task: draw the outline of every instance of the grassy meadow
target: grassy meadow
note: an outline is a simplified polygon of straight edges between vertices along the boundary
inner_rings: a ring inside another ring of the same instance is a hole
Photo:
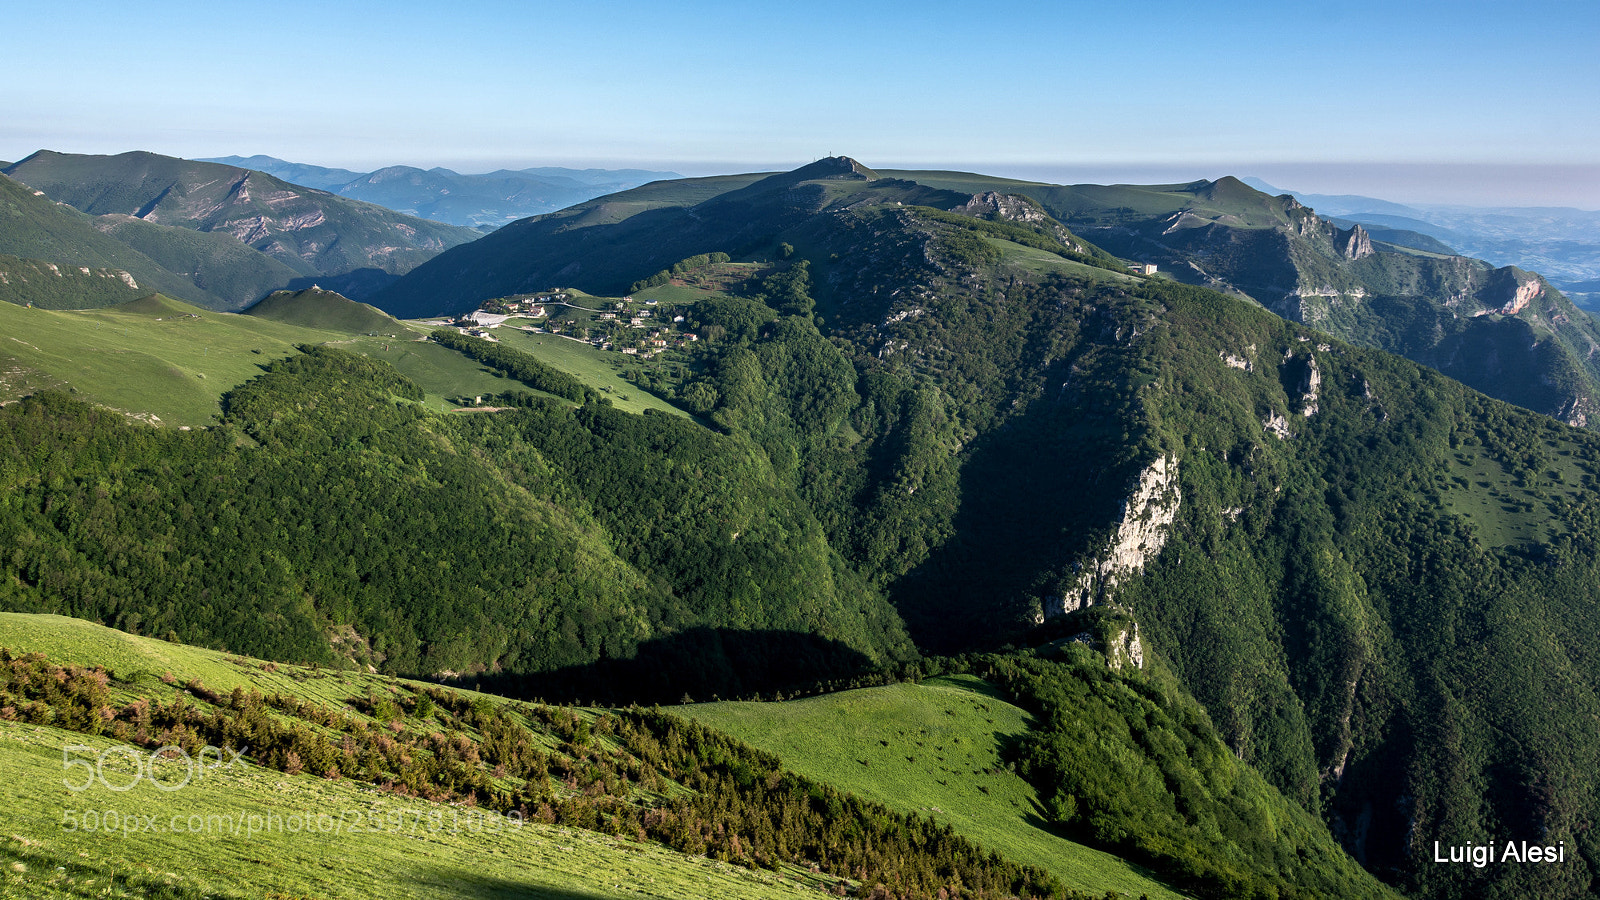
[[[520,824],[495,813],[388,794],[350,781],[286,774],[238,762],[212,766],[176,790],[189,771],[177,761],[153,764],[156,779],[136,776],[134,758],[107,738],[9,722],[0,724],[0,801],[7,809],[5,830],[0,835],[0,898],[150,897],[175,898],[548,898],[552,900],[709,896],[758,899],[818,896],[805,872],[759,872],[592,832],[533,823]],[[77,792],[87,770],[64,766],[63,758],[86,761],[104,753],[104,780]]]
[[[424,340],[431,327],[405,322],[396,335],[367,333],[373,322],[366,318],[331,319],[318,328],[259,317],[210,311],[161,296],[112,307],[89,310],[51,311],[0,302],[0,396],[2,403],[45,389],[74,390],[88,400],[154,425],[201,427],[215,422],[223,393],[259,375],[267,362],[295,354],[298,344],[328,344],[386,361],[424,390],[426,406],[439,412],[457,408],[460,399],[499,393],[517,386],[459,353]],[[494,336],[572,374],[609,397],[620,408],[637,413],[649,407],[682,415],[677,409],[622,379],[619,354],[608,354],[583,344],[550,335],[528,335],[513,328],[502,328]]]
[[[633,359],[617,352],[601,350],[586,342],[552,334],[530,334],[511,327],[502,327],[491,333],[507,346],[529,353],[545,363],[572,375],[585,385],[599,391],[619,409],[636,414],[651,409],[686,417],[685,412],[626,380],[622,375],[624,367],[623,359]],[[507,389],[502,380],[500,390]]]
[[[1029,714],[1001,699],[987,683],[966,675],[924,682],[863,689],[785,702],[722,702],[674,707],[673,712],[692,718],[782,758],[786,768],[902,811],[928,815],[985,846],[1003,848],[1011,859],[1043,867],[1079,889],[1169,898],[1180,896],[1122,859],[1066,839],[1049,830],[1038,813],[1034,788],[1008,768],[1001,751],[1029,729]]]
[[[146,751],[115,750],[111,738],[0,720],[0,801],[8,811],[0,837],[0,897],[438,897],[618,898],[708,896],[771,898],[812,896],[825,879],[796,870],[760,872],[676,853],[656,845],[537,823],[519,824],[490,811],[394,795],[354,781],[291,775],[239,761],[200,770],[175,761],[150,762]],[[0,646],[15,652],[43,652],[56,664],[103,665],[114,672],[114,701],[171,694],[192,678],[223,694],[236,687],[289,695],[353,714],[346,701],[363,693],[388,694],[407,683],[358,672],[282,665],[136,636],[69,617],[0,613]],[[63,761],[98,758],[103,779],[79,791],[86,770]],[[309,815],[317,818],[318,831],[289,828]]]

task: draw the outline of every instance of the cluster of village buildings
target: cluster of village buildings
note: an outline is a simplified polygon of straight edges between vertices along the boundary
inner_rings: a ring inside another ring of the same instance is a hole
[[[464,333],[491,341],[498,340],[490,333],[514,318],[537,320],[544,319],[544,323],[517,326],[529,333],[549,333],[587,342],[600,349],[635,356],[651,356],[698,341],[699,335],[686,330],[684,315],[672,315],[670,323],[657,317],[658,300],[635,301],[631,296],[607,303],[609,308],[597,309],[572,303],[565,293],[495,301],[454,321],[453,325]],[[587,326],[577,323],[550,320],[550,307],[564,306],[596,313],[594,324]]]

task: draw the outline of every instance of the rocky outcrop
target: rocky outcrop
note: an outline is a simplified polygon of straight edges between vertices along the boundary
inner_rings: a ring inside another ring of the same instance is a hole
[[[1143,669],[1145,664],[1145,650],[1138,625],[1128,610],[1120,606],[1114,605],[1107,608],[1110,614],[1093,624],[1091,628],[1052,642],[1047,647],[1063,647],[1073,645],[1080,645],[1103,656],[1110,669],[1120,671],[1131,665],[1134,669]]]
[[[1021,223],[1036,226],[1042,226],[1066,247],[1076,252],[1087,253],[1091,248],[1072,234],[1068,229],[1053,220],[1038,203],[1024,196],[988,191],[975,194],[964,204],[953,208],[951,211],[983,219]]]
[[[1314,415],[1319,409],[1320,388],[1322,383],[1322,376],[1315,356],[1307,356],[1304,362],[1304,366],[1298,386],[1300,409],[1301,414],[1306,417]]]
[[[1223,351],[1219,351],[1219,357],[1227,366],[1247,372],[1254,372],[1254,365],[1250,357],[1256,353],[1256,346],[1252,344],[1248,347],[1246,356],[1239,356]]]
[[[1542,296],[1544,292],[1542,283],[1535,278],[1517,284],[1512,297],[1497,311],[1503,315],[1514,315],[1521,312],[1534,300]]]
[[[967,203],[951,211],[982,218],[990,218],[1029,223],[1042,223],[1048,220],[1048,216],[1038,205],[1024,197],[1017,195],[1004,194],[994,191],[989,191],[973,195]]]
[[[1167,540],[1169,528],[1176,518],[1181,502],[1181,493],[1178,482],[1178,463],[1175,457],[1161,456],[1141,471],[1124,503],[1116,531],[1091,563],[1085,565],[1074,583],[1058,598],[1049,598],[1043,607],[1045,617],[1071,612],[1109,599],[1113,590],[1121,580],[1139,573],[1157,556]]]
[[[1292,439],[1293,435],[1289,427],[1288,420],[1282,415],[1274,411],[1262,422],[1264,431],[1284,440]]]
[[[1363,259],[1375,253],[1370,236],[1364,228],[1357,223],[1349,231],[1335,230],[1334,240],[1336,248],[1343,257],[1351,261]]]
[[[1113,633],[1110,637],[1106,650],[1107,663],[1112,669],[1121,670],[1130,665],[1137,669],[1143,669],[1145,660],[1145,654],[1137,623],[1130,619],[1126,627]]]

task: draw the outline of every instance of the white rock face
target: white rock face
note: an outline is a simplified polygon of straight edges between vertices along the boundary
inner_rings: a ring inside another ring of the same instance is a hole
[[[1293,435],[1290,430],[1288,420],[1280,414],[1274,411],[1267,419],[1263,420],[1263,427],[1265,431],[1285,440],[1292,439]]]
[[[1227,366],[1248,372],[1253,371],[1253,363],[1248,359],[1236,356],[1230,353],[1219,351],[1219,357]]]
[[[1176,518],[1181,502],[1177,458],[1162,456],[1141,472],[1132,493],[1123,503],[1122,516],[1115,534],[1093,562],[1085,566],[1075,584],[1060,598],[1049,598],[1044,607],[1045,617],[1064,614],[1107,600],[1120,579],[1137,574],[1159,554],[1167,539],[1170,526]]]
[[[1317,413],[1322,379],[1321,374],[1315,357],[1310,357],[1307,362],[1308,367],[1306,376],[1302,385],[1301,410],[1302,415],[1309,417]]]
[[[1335,241],[1337,249],[1346,258],[1353,261],[1362,259],[1375,253],[1368,233],[1359,225],[1355,225],[1349,232],[1335,231]]]
[[[1499,314],[1512,315],[1518,313],[1528,306],[1530,302],[1543,294],[1543,287],[1536,279],[1518,285],[1512,299],[1499,309]]]
[[[1107,650],[1107,662],[1112,669],[1119,670],[1130,664],[1135,668],[1142,669],[1144,665],[1144,650],[1137,623],[1131,621],[1128,628],[1121,631],[1111,639],[1111,643]]]

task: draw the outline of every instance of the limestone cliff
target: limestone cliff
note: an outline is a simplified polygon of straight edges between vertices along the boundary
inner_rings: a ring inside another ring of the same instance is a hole
[[[1072,612],[1094,604],[1108,601],[1120,580],[1139,573],[1157,556],[1166,542],[1169,529],[1177,515],[1181,501],[1177,458],[1163,455],[1140,472],[1125,502],[1115,532],[1093,560],[1083,566],[1076,581],[1063,592],[1063,596],[1048,598],[1044,605],[1044,617]]]

